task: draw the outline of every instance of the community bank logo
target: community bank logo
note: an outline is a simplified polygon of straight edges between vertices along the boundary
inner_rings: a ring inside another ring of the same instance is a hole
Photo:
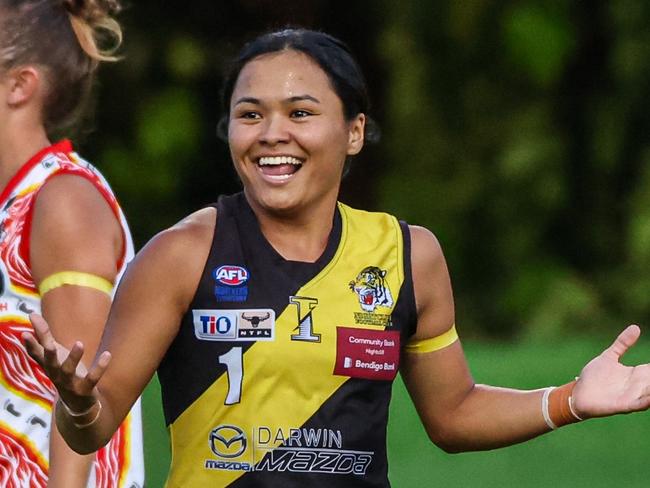
[[[232,425],[221,425],[210,432],[209,440],[211,450],[216,456],[229,459],[238,457],[246,450],[247,444],[247,438],[243,430],[236,426]]]
[[[216,283],[214,290],[217,301],[222,302],[243,302],[247,300],[248,294],[248,286],[246,285],[250,276],[248,271],[245,267],[227,264],[214,269],[212,273],[214,279]]]

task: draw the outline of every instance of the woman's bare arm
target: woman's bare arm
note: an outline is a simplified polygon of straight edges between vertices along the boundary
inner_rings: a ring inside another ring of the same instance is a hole
[[[157,235],[146,245],[129,266],[120,284],[93,364],[88,371],[79,360],[85,347],[78,341],[68,349],[58,342],[45,321],[37,317],[32,318],[37,337],[25,337],[31,355],[41,363],[56,386],[62,399],[75,412],[89,411],[83,419],[71,417],[64,408],[56,408],[57,424],[67,443],[78,453],[93,452],[108,441],[152,376],[177,332],[180,321],[195,292],[210,248],[216,218],[214,209],[205,209],[192,215],[173,227]],[[79,428],[75,424],[82,424],[93,420],[90,426]]]

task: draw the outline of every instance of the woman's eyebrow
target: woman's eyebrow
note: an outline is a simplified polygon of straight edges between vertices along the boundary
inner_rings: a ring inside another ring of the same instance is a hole
[[[305,94],[306,95],[298,95],[290,97],[285,99],[285,103],[294,103],[307,100],[316,103],[321,104],[320,100],[313,96]],[[235,101],[234,105],[245,103],[249,103],[257,105],[261,105],[262,103],[260,99],[253,97],[242,97]]]
[[[291,97],[286,100],[291,103],[307,100],[312,101],[316,103],[322,103],[318,99],[310,95],[304,94],[306,95],[300,95]]]
[[[237,105],[243,103],[248,103],[255,104],[259,105],[261,103],[259,99],[252,97],[242,97],[235,102],[234,105]]]

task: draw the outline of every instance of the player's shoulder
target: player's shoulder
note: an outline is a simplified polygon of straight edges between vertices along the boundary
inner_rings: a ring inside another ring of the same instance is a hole
[[[66,247],[72,245],[76,250],[82,246],[78,243],[84,242],[90,247],[95,243],[106,238],[113,239],[117,248],[121,247],[122,235],[116,210],[94,184],[86,178],[70,174],[61,174],[47,180],[38,191],[33,208],[32,234],[36,236],[40,232],[49,244],[60,242]]]
[[[184,308],[189,303],[195,291],[209,254],[216,221],[216,210],[207,208],[198,211],[186,217],[174,225],[156,234],[138,253],[130,265],[124,280],[128,281],[132,276],[143,276],[148,277],[144,282],[148,286],[159,287],[162,293],[165,289],[173,291],[172,295],[178,296],[178,301]],[[174,280],[168,280],[171,275]]]
[[[172,235],[179,239],[212,239],[217,219],[217,211],[215,207],[207,207],[196,211],[182,219],[174,225],[164,232]]]
[[[154,236],[145,247],[143,251],[150,249],[161,257],[189,259],[193,256],[200,255],[204,250],[206,255],[212,242],[217,217],[215,208],[209,207],[197,211],[187,216],[172,226]]]
[[[208,254],[216,221],[216,209],[205,208],[189,215],[170,227],[154,235],[136,255],[135,262],[154,263],[170,272],[188,271],[192,268],[202,266]]]
[[[433,232],[424,227],[413,225],[408,226],[410,235],[411,245],[411,259],[414,270],[420,267],[426,268],[440,263],[441,260],[444,261],[443,251],[439,241]]]
[[[37,202],[41,206],[50,210],[66,210],[59,213],[66,215],[76,211],[81,210],[97,202],[104,202],[104,198],[94,184],[86,178],[73,174],[60,174],[46,180],[42,185],[38,191]]]

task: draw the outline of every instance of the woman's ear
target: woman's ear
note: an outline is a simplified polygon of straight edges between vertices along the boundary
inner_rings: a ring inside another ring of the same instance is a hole
[[[6,103],[12,107],[20,107],[32,101],[37,94],[41,84],[41,73],[35,68],[31,66],[22,66],[10,70],[5,76],[5,82],[7,86],[6,97]]]
[[[349,134],[347,154],[351,156],[359,153],[363,147],[364,143],[364,132],[366,119],[365,114],[361,113],[355,117],[355,119],[349,122]]]

